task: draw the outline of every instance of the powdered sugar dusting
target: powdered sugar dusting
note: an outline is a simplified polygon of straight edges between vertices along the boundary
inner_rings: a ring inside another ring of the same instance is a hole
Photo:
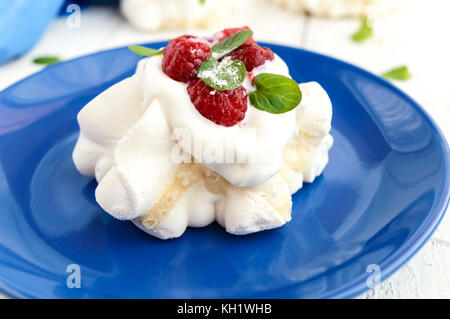
[[[233,60],[229,57],[225,57],[216,67],[209,69],[203,70],[199,72],[198,77],[209,80],[214,87],[223,87],[227,86],[231,83],[236,83],[240,82],[239,75],[239,69],[232,66]]]

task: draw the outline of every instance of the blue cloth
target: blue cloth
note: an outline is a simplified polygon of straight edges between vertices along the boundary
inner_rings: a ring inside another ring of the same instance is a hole
[[[10,59],[23,54],[32,48],[41,36],[52,19],[57,15],[65,0],[41,0],[37,1],[23,0],[0,0],[0,64]]]
[[[58,14],[62,10],[65,3],[80,3],[81,5],[93,3],[116,3],[118,0],[84,0],[76,1],[54,0],[0,0],[0,64],[26,53],[35,45],[42,35],[49,24]]]

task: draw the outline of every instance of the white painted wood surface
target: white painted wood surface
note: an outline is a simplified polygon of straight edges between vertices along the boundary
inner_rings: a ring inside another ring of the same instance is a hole
[[[450,30],[450,0],[432,0],[426,1],[410,0],[406,10],[376,20],[376,30],[374,38],[362,44],[356,44],[349,40],[350,36],[359,26],[359,20],[326,20],[290,13],[271,4],[269,0],[246,0],[245,9],[226,22],[227,26],[248,25],[252,27],[258,40],[298,46],[340,58],[376,73],[380,73],[398,65],[407,64],[414,76],[409,81],[395,83],[420,103],[433,117],[449,140],[450,136],[450,43],[448,34]],[[223,26],[218,26],[210,30],[190,30],[147,33],[138,32],[128,25],[113,7],[91,7],[81,12],[81,28],[67,28],[66,18],[59,18],[52,23],[42,39],[32,51],[24,56],[0,67],[0,91],[20,79],[42,69],[31,62],[35,57],[43,55],[57,55],[64,59],[68,59],[100,50],[126,45],[166,39],[183,33],[210,34]],[[446,216],[433,236],[415,256],[402,268],[376,288],[363,294],[357,298],[450,298],[450,216]]]

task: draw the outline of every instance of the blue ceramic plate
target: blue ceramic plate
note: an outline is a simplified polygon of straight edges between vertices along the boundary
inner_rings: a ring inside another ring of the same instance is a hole
[[[293,220],[282,228],[241,237],[229,235],[216,224],[200,229],[190,229],[178,240],[162,241],[145,234],[129,223],[115,220],[99,208],[94,199],[95,181],[79,175],[72,162],[71,155],[78,133],[76,114],[91,99],[116,82],[131,75],[139,58],[126,48],[102,52],[51,66],[3,91],[0,97],[0,287],[11,296],[47,298],[176,298],[255,297],[288,298],[351,297],[367,289],[366,282],[378,264],[382,280],[401,266],[421,247],[439,223],[449,199],[449,150],[443,137],[433,122],[413,100],[384,80],[358,68],[331,58],[306,51],[277,45],[268,45],[288,63],[293,77],[297,82],[318,81],[328,92],[334,105],[333,128],[335,143],[330,154],[330,163],[320,178],[293,195]],[[81,270],[81,288],[67,288],[67,265],[78,264]],[[158,48],[166,43],[152,43],[151,47]]]

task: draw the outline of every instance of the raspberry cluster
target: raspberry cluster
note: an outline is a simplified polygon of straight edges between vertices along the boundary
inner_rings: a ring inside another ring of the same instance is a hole
[[[224,39],[241,30],[249,30],[248,27],[225,29],[215,34],[212,41],[188,35],[181,36],[177,38],[170,40],[167,46],[164,50],[164,55],[162,63],[162,69],[165,74],[174,80],[188,84],[187,90],[192,102],[201,115],[219,125],[229,127],[235,125],[244,119],[247,108],[247,92],[242,86],[236,89],[220,92],[213,89],[206,85],[202,80],[197,78],[197,72],[200,66],[208,57],[212,56],[211,47],[212,43],[216,43]],[[268,48],[258,46],[255,40],[251,37],[243,44],[238,48],[229,54],[230,58],[241,60],[245,65],[247,72],[252,72],[253,69],[265,63],[266,60],[274,60],[274,53]]]

